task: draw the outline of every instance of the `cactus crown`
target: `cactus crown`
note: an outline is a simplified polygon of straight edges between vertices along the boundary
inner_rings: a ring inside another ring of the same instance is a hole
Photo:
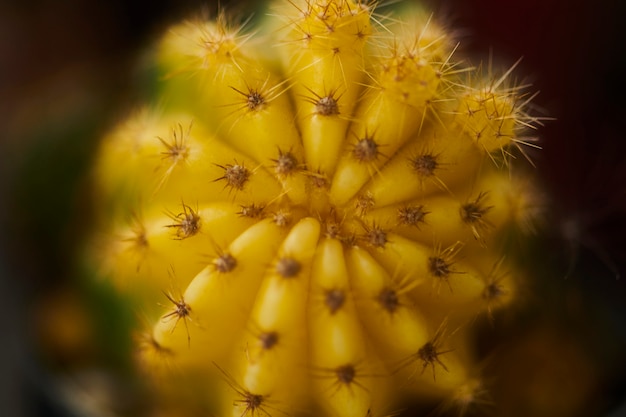
[[[138,361],[158,378],[181,370],[192,373],[206,385],[208,399],[217,379],[226,382],[221,400],[206,405],[219,415],[296,414],[315,409],[324,415],[363,417],[423,396],[448,398],[481,385],[466,337],[476,314],[489,315],[515,298],[516,271],[494,277],[491,271],[505,268],[497,237],[507,227],[530,215],[533,196],[522,175],[510,176],[511,160],[520,146],[531,143],[525,132],[539,123],[527,113],[528,99],[520,86],[510,85],[511,69],[497,78],[455,59],[456,44],[446,28],[410,8],[396,20],[374,13],[374,5],[352,0],[293,0],[277,5],[275,14],[253,36],[233,27],[221,13],[215,21],[189,21],[168,30],[156,49],[155,63],[163,76],[156,87],[159,103],[151,103],[111,131],[103,142],[95,173],[103,204],[102,229],[107,237],[92,254],[121,292],[132,294],[153,322],[138,350]],[[176,399],[177,386],[155,383],[168,407],[186,409]],[[167,291],[173,287],[181,291],[180,298]]]

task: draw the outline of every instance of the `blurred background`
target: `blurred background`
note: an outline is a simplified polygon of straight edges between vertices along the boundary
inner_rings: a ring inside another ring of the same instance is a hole
[[[84,267],[75,259],[88,232],[93,210],[90,183],[85,175],[102,132],[141,99],[143,92],[135,64],[141,53],[166,26],[202,8],[215,11],[217,4],[195,0],[141,1],[34,0],[30,2],[0,1],[0,328],[6,335],[0,345],[0,411],[6,417],[140,416],[146,408],[126,356],[129,339],[123,324],[130,315],[112,292],[83,284]],[[536,170],[550,203],[547,218],[519,257],[529,272],[528,302],[500,325],[479,331],[475,345],[490,369],[497,370],[498,381],[492,394],[495,405],[486,407],[486,415],[515,416],[626,416],[626,292],[626,28],[626,3],[619,1],[565,1],[432,0],[425,3],[459,31],[463,54],[476,61],[489,59],[491,51],[505,67],[524,57],[515,73],[524,75],[540,93],[535,100],[537,114],[557,118],[539,130],[543,151],[533,154]],[[221,5],[239,15],[248,16],[256,2],[221,0]],[[418,407],[404,413],[429,412]],[[68,324],[66,317],[81,317]]]

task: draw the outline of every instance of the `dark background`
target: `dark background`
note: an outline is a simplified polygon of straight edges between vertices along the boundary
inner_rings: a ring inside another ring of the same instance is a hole
[[[498,410],[501,415],[533,415],[533,385],[555,399],[576,395],[581,403],[574,412],[558,406],[564,416],[607,416],[625,398],[626,362],[621,354],[626,345],[626,99],[626,11],[621,1],[555,1],[439,0],[428,4],[461,32],[462,54],[487,60],[490,48],[505,66],[524,56],[516,74],[526,74],[540,94],[534,101],[546,115],[557,119],[539,130],[543,150],[533,156],[551,204],[548,220],[535,238],[533,248],[522,254],[531,274],[532,301],[506,327],[496,328],[494,336],[477,341],[478,349],[515,383],[501,383],[495,395],[511,407]],[[60,1],[0,2],[0,331],[8,335],[0,345],[0,408],[2,415],[31,417],[67,415],[48,388],[48,374],[38,366],[33,341],[33,316],[43,300],[72,286],[76,272],[72,258],[88,228],[92,210],[88,184],[82,174],[89,165],[99,134],[139,98],[133,63],[138,53],[167,26],[201,7],[215,11],[215,4],[196,1]],[[253,2],[220,2],[245,17]],[[79,358],[86,363],[117,360],[98,351]],[[515,364],[534,360],[537,366],[518,369]],[[504,353],[494,353],[496,346],[505,346]],[[61,358],[66,365],[73,358]]]

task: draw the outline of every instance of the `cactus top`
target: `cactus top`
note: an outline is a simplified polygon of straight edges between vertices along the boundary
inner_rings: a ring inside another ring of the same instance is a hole
[[[160,75],[153,99],[104,138],[95,170],[103,210],[102,235],[92,255],[118,288],[138,301],[151,323],[143,332],[137,358],[158,381],[168,407],[186,409],[174,400],[181,388],[167,381],[175,368],[199,379],[206,388],[208,407],[219,415],[296,414],[317,410],[324,415],[355,416],[379,415],[422,397],[454,398],[461,391],[477,398],[483,387],[465,338],[477,313],[491,314],[515,298],[517,274],[505,263],[497,237],[509,225],[529,220],[538,200],[524,175],[511,175],[511,158],[532,141],[525,133],[539,122],[525,112],[529,97],[509,80],[512,69],[500,75],[469,66],[455,57],[457,46],[448,29],[410,8],[394,18],[375,11],[373,5],[348,0],[297,0],[280,3],[255,33],[229,24],[223,13],[215,20],[192,20],[171,28],[156,48],[154,61]]]

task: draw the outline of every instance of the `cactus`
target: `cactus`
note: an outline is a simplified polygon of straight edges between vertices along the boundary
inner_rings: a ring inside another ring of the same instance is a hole
[[[445,400],[462,410],[484,401],[485,385],[469,341],[476,317],[494,318],[495,311],[518,300],[521,273],[504,251],[502,236],[511,226],[526,229],[535,216],[540,201],[527,173],[513,168],[513,159],[536,145],[529,132],[541,123],[527,110],[532,96],[511,77],[515,66],[502,72],[471,66],[458,57],[457,44],[449,28],[438,24],[421,9],[406,7],[394,18],[376,12],[373,4],[350,0],[298,0],[279,3],[254,32],[230,22],[222,12],[216,19],[194,19],[170,28],[157,45],[153,56],[159,77],[152,100],[109,132],[102,142],[94,173],[101,215],[100,228],[88,255],[117,289],[135,303],[144,320],[137,330],[137,364],[154,384],[162,409],[186,410],[180,392],[188,390],[214,414],[239,416],[317,413],[332,416],[361,417],[387,414],[411,402]]]

